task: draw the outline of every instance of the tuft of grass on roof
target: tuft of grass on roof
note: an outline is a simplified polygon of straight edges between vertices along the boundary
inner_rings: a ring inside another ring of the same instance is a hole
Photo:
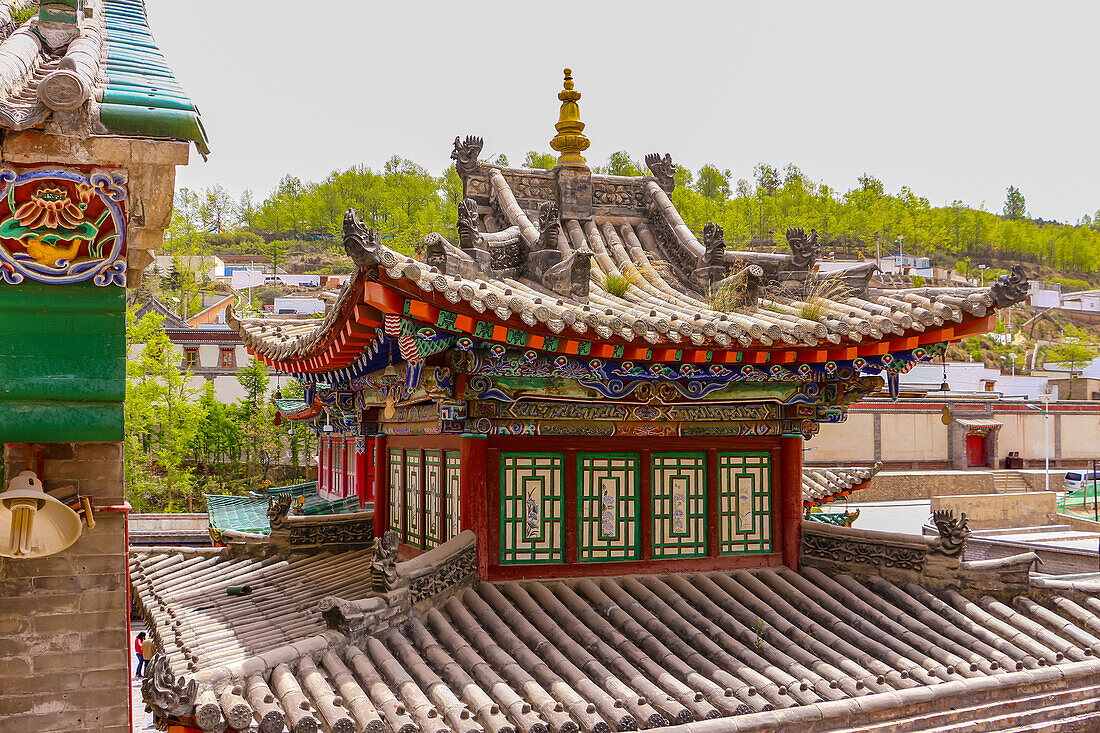
[[[827,301],[842,301],[852,296],[853,290],[842,281],[835,278],[820,278],[807,281],[805,285],[804,300],[800,310],[801,317],[806,320],[818,321],[825,312]]]
[[[631,283],[630,279],[624,275],[609,274],[605,277],[604,284],[604,289],[611,295],[619,297],[623,296],[627,291]]]
[[[12,8],[9,12],[11,20],[16,26],[20,26],[38,14],[40,5],[36,2],[23,7]]]

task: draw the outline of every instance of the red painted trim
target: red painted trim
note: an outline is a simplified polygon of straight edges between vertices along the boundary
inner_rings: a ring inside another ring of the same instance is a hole
[[[801,479],[803,438],[799,436],[783,436],[781,440],[779,501],[780,505],[780,532],[778,536],[784,564],[793,570],[798,570],[801,535],[802,501]]]
[[[487,553],[483,562],[480,552],[478,558],[478,569],[479,579],[489,579],[490,569],[500,564],[500,521],[499,517],[500,497],[500,451],[489,445],[486,451],[486,466],[493,466],[484,471],[486,486],[478,517],[478,536],[486,536]]]
[[[707,530],[708,555],[712,558],[718,558],[720,541],[719,532],[719,522],[713,520],[717,518],[720,505],[718,478],[718,452],[716,448],[709,448],[706,452],[706,473],[707,519],[708,523]]]
[[[487,580],[494,581],[517,580],[533,578],[565,578],[569,577],[696,572],[731,569],[771,567],[783,564],[780,553],[760,553],[760,554],[649,561],[613,562],[596,562],[552,565],[504,565],[494,564],[489,568]]]
[[[567,564],[574,564],[578,562],[578,519],[577,450],[570,449],[565,451],[564,458],[564,492],[562,509],[564,516],[564,555]],[[499,516],[495,522],[499,525]],[[499,508],[499,502],[495,505]]]
[[[652,514],[652,459],[650,450],[642,450],[640,454],[640,511],[640,521],[641,561],[650,561],[652,550],[653,523]]]

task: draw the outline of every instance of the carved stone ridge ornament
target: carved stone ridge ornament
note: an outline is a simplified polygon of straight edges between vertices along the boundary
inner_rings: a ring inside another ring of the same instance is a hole
[[[18,172],[3,167],[0,171],[0,282],[15,285],[27,280],[50,284],[68,284],[89,281],[101,286],[126,284],[126,222],[122,206],[127,196],[122,175],[116,172],[97,171],[87,175],[79,171],[50,168]]]
[[[460,137],[456,137],[454,141],[454,148],[450,157],[455,161],[456,169],[461,178],[465,179],[476,171],[478,167],[478,157],[483,147],[483,139],[475,136],[467,136],[464,141],[460,141]]]
[[[277,496],[269,498],[269,505],[266,513],[271,527],[272,531],[286,527],[286,521],[291,508],[292,497],[288,492]]]
[[[476,573],[476,545],[471,545],[424,575],[413,579],[410,590],[411,600],[413,604],[439,594],[451,587],[472,578]]]
[[[398,533],[393,530],[387,530],[382,537],[374,539],[372,557],[370,562],[372,590],[379,593],[384,593],[394,588],[397,580],[396,562],[397,562],[399,539]]]
[[[816,229],[811,229],[811,233],[807,236],[803,227],[791,227],[786,230],[785,236],[792,252],[792,264],[795,270],[807,271],[813,268],[819,251],[817,234]]]
[[[802,552],[807,556],[844,564],[857,564],[916,571],[920,572],[923,568],[926,554],[922,549],[896,546],[884,543],[858,541],[847,537],[835,537],[813,534],[804,534],[803,539]]]
[[[380,237],[374,229],[366,227],[359,219],[355,209],[349,209],[345,215],[343,225],[343,246],[349,256],[358,267],[364,267],[380,263],[379,250],[381,243]]]
[[[471,199],[466,199],[458,203],[458,217],[456,226],[458,231],[460,248],[468,252],[484,248],[483,239],[478,228],[479,216],[476,203]]]
[[[943,554],[952,557],[960,555],[963,551],[967,539],[971,533],[967,525],[968,519],[964,512],[956,519],[951,509],[934,511],[932,518],[939,533],[937,549]]]
[[[646,155],[644,160],[646,165],[653,174],[659,186],[669,194],[675,189],[675,166],[670,154],[666,153],[663,158],[657,153],[651,153]]]
[[[1000,277],[991,287],[991,291],[994,301],[998,307],[1005,307],[1024,300],[1027,296],[1029,288],[1029,283],[1022,265],[1016,264],[1011,267],[1011,273]]]

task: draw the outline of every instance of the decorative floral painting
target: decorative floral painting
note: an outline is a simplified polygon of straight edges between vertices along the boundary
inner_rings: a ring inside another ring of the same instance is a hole
[[[43,169],[20,172],[0,168],[0,281],[15,285],[27,280],[45,283],[64,284],[91,281],[100,286],[114,285],[125,286],[125,220],[122,208],[126,195],[121,175],[96,172],[90,174],[62,169]]]

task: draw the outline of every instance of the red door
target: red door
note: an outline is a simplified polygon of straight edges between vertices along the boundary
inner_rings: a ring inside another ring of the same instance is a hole
[[[969,467],[982,467],[986,466],[985,437],[980,435],[966,435],[967,461]]]

